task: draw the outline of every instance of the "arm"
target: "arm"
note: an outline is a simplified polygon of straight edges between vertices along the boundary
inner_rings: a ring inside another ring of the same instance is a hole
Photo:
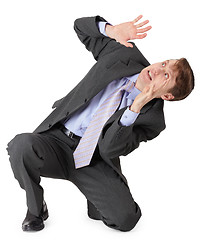
[[[142,107],[155,98],[157,98],[162,95],[164,94],[164,90],[169,81],[170,80],[165,80],[167,81],[161,81],[161,82],[159,85],[158,83],[156,88],[156,84],[153,82],[146,86],[143,90],[143,91],[138,94],[130,107],[125,111],[120,120],[120,124],[123,126],[128,126],[132,124],[137,118],[139,114]]]
[[[134,112],[139,113],[143,106],[145,105],[153,99],[156,98],[160,98],[167,90],[167,85],[170,80],[168,79],[164,81],[162,81],[158,84],[157,84],[153,81],[149,84],[146,86],[144,88],[141,93],[137,95],[137,96],[130,107],[130,110]]]
[[[127,126],[122,126],[119,123],[121,116],[117,119],[104,128],[101,135],[101,139],[99,147],[104,154],[110,158],[116,157],[122,155],[126,155],[135,149],[139,146],[140,142],[150,140],[158,136],[161,131],[165,128],[163,112],[163,100],[155,98],[161,95],[169,80],[165,80],[167,81],[162,82],[156,86],[154,82],[145,87],[141,93],[137,96],[130,107],[131,111],[140,112],[143,106],[151,101],[156,103],[143,115],[143,119],[140,114],[138,120],[141,116],[140,123],[136,120],[133,125]]]
[[[121,116],[106,125],[103,130],[100,137],[99,142],[99,146],[100,154],[103,156],[111,159],[122,155],[125,156],[140,146],[140,142],[145,142],[154,138],[159,135],[161,131],[165,129],[165,124],[163,112],[163,101],[159,99],[153,99],[154,105],[145,113],[139,116],[138,120],[135,121],[135,123],[129,126],[120,126],[119,121]]]
[[[110,48],[114,47],[114,39],[112,39],[101,34],[98,28],[98,22],[103,21],[103,22],[107,22],[105,19],[99,16],[95,16],[97,17],[87,17],[76,19],[74,23],[74,29],[77,35],[80,40],[85,46],[88,51],[92,52],[93,55],[96,60],[98,60],[100,56],[107,54],[110,50]]]
[[[95,59],[98,60],[98,58],[110,52],[115,49],[115,50],[121,47],[121,43],[128,47],[133,47],[132,43],[127,43],[128,40],[140,39],[146,37],[146,33],[145,32],[151,29],[152,27],[140,28],[145,25],[150,21],[147,20],[143,22],[136,25],[134,24],[142,18],[142,15],[141,15],[133,21],[112,26],[106,23],[106,33],[108,37],[100,33],[98,26],[98,22],[107,22],[105,19],[99,16],[93,17],[87,17],[76,19],[74,23],[74,28],[81,42],[84,44],[88,51],[91,51]],[[141,34],[139,35],[140,32],[145,34]]]
[[[140,113],[137,113],[133,111],[132,112],[129,108],[131,107],[128,107],[122,115],[120,119],[119,124],[122,126],[129,126],[135,122],[139,114]]]

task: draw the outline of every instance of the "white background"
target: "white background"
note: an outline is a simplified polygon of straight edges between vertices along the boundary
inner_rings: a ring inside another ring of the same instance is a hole
[[[200,185],[201,181],[200,144],[200,100],[199,95],[201,86],[200,61],[200,44],[201,40],[200,27],[200,4],[198,0],[185,1],[175,0],[163,1],[159,0],[125,1],[104,0],[100,1],[88,0],[82,1],[8,0],[0,0],[0,80],[1,86],[0,103],[1,107],[0,132],[1,169],[0,174],[1,193],[0,200],[0,237],[6,239],[68,239],[72,238],[93,239],[123,239],[159,239],[201,239],[201,200]],[[95,62],[92,56],[78,40],[73,29],[74,20],[79,17],[101,15],[111,23],[115,24],[135,19],[140,14],[144,14],[144,19],[149,19],[153,28],[145,40],[135,40],[136,44],[148,60],[152,63],[171,58],[187,57],[194,71],[196,82],[196,87],[191,96],[181,102],[165,103],[165,111],[167,128],[159,137],[147,143],[142,143],[138,149],[121,161],[124,174],[127,178],[134,198],[142,210],[142,217],[137,225],[131,232],[123,233],[106,227],[102,222],[90,220],[86,213],[86,199],[70,182],[62,180],[42,179],[42,185],[45,190],[45,198],[49,208],[50,216],[43,231],[35,233],[24,233],[21,229],[21,225],[26,213],[25,191],[21,190],[11,171],[7,153],[5,149],[8,142],[18,133],[33,131],[39,124],[51,111],[51,107],[54,101],[68,93],[84,76]]]

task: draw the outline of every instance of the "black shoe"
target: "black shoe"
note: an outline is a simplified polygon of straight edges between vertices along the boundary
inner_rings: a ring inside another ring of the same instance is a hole
[[[29,212],[29,209],[27,212],[26,218],[24,220],[22,224],[22,230],[25,231],[39,231],[43,229],[44,227],[44,222],[49,216],[47,206],[45,202],[43,203],[43,207],[39,216],[35,216]]]

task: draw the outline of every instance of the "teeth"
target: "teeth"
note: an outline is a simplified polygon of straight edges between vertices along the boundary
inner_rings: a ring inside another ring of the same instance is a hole
[[[149,70],[148,73],[150,77],[151,81],[152,79],[151,74]]]

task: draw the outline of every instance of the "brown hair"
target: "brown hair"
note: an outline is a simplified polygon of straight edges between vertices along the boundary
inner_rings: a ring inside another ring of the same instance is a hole
[[[185,58],[182,58],[177,60],[173,67],[173,70],[177,72],[177,76],[175,82],[176,82],[174,87],[169,90],[172,94],[174,97],[175,98],[169,101],[176,101],[181,100],[187,97],[191,92],[194,88],[194,75],[192,70],[188,62]]]

